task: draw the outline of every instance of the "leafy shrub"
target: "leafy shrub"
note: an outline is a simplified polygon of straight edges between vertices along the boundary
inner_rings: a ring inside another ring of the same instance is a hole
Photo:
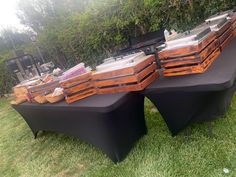
[[[193,0],[175,0],[171,1],[165,0],[105,0],[91,3],[84,12],[76,12],[63,19],[55,21],[46,26],[44,31],[40,35],[40,42],[46,49],[50,51],[52,58],[55,56],[55,46],[66,53],[67,56],[72,56],[69,58],[74,58],[74,62],[81,62],[81,61],[94,66],[98,63],[105,57],[110,56],[117,50],[127,45],[129,37],[133,37],[163,28],[172,29],[179,31],[183,31],[188,30],[200,23],[207,17],[218,12],[232,8],[236,5],[236,0],[216,0],[212,1],[206,0],[197,1]]]

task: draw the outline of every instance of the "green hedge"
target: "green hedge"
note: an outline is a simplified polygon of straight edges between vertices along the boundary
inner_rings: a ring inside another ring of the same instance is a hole
[[[127,45],[127,43],[129,36],[135,37],[148,32],[157,30],[161,28],[174,29],[178,31],[183,31],[188,30],[200,23],[207,17],[218,12],[233,8],[236,4],[236,0],[216,0],[212,1],[208,0],[175,0],[171,1],[167,0],[108,0],[103,0],[89,6],[85,12],[81,13],[75,13],[66,18],[59,23],[52,23],[46,27],[44,31],[40,36],[40,43],[47,48],[53,59],[55,49],[55,45],[72,58],[76,58],[77,62],[82,61],[91,65],[95,65],[100,62],[102,58],[109,56],[117,50]]]
[[[3,63],[4,62],[0,63],[0,95],[7,93],[10,93],[11,92],[11,88],[13,85],[13,81],[10,74],[6,68],[5,64]]]
[[[76,12],[64,17],[50,17],[51,21],[42,29],[44,29],[39,35],[39,45],[43,47],[49,55],[50,59],[54,60],[56,63],[60,63],[58,55],[58,51],[62,51],[68,56],[68,63],[84,62],[92,66],[94,66],[100,62],[103,58],[111,55],[117,50],[127,45],[128,39],[131,35],[133,37],[163,28],[172,29],[179,31],[184,31],[190,29],[203,21],[207,17],[218,12],[233,8],[236,4],[236,0],[171,0],[173,1],[165,0],[95,0],[82,12]],[[0,88],[2,92],[9,91],[10,83],[6,73],[1,68],[0,77]]]

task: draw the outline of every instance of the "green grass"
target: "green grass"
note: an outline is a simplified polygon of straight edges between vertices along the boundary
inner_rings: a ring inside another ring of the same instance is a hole
[[[187,140],[183,132],[176,137],[171,137],[166,125],[160,115],[151,103],[147,99],[145,108],[146,120],[148,128],[148,134],[139,141],[123,162],[116,165],[98,149],[88,144],[77,139],[60,134],[43,132],[39,134],[38,139],[34,140],[32,133],[22,117],[13,110],[6,99],[0,99],[0,176],[14,177],[17,176],[36,177],[58,176],[56,177],[67,176],[83,176],[94,177],[98,176],[105,177],[137,177],[151,177],[158,176],[163,177],[172,176],[184,176],[188,177],[193,176],[207,176],[211,177],[224,176],[236,176],[236,95],[229,110],[223,118],[213,122],[214,138],[208,136],[206,123],[192,125],[188,129],[192,132]],[[229,168],[230,174],[224,174],[223,168]]]

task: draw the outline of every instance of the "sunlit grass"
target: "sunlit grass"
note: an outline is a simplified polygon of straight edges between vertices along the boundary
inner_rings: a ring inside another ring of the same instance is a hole
[[[236,176],[236,95],[229,110],[223,118],[213,122],[213,127],[214,137],[209,137],[206,123],[193,125],[188,128],[191,133],[187,140],[183,132],[173,139],[170,134],[165,123],[150,101],[146,100],[145,112],[148,129],[148,134],[139,141],[123,162],[116,165],[98,149],[86,143],[74,138],[65,135],[47,132],[40,133],[35,141],[33,135],[22,117],[13,110],[6,99],[1,99],[0,104],[0,176],[24,176],[28,177],[67,176],[85,176],[92,177],[101,176],[114,177],[118,176],[125,177],[145,176],[150,177],[158,176],[162,177],[169,176],[210,176],[214,177],[221,176]],[[223,168],[229,168],[230,174],[224,174]]]

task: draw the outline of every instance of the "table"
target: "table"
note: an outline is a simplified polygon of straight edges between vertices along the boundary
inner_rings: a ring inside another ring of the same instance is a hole
[[[232,97],[236,89],[235,79],[236,77],[236,39],[234,39],[229,46],[226,47],[220,56],[205,73],[201,74],[170,77],[162,77],[158,78],[144,90],[143,94],[151,100],[157,108],[167,124],[167,125],[173,136],[177,135],[182,130],[192,123],[196,122],[209,121],[217,118],[221,115],[223,115],[231,103]]]
[[[102,95],[95,95],[69,105],[63,101],[56,104],[46,104],[44,105],[25,103],[13,106],[14,109],[20,113],[27,123],[36,137],[39,130],[58,132],[73,136],[92,144],[102,150],[114,162],[119,162],[123,160],[131,149],[135,142],[147,133],[144,117],[144,96],[136,92],[129,92],[127,93],[121,93]]]

